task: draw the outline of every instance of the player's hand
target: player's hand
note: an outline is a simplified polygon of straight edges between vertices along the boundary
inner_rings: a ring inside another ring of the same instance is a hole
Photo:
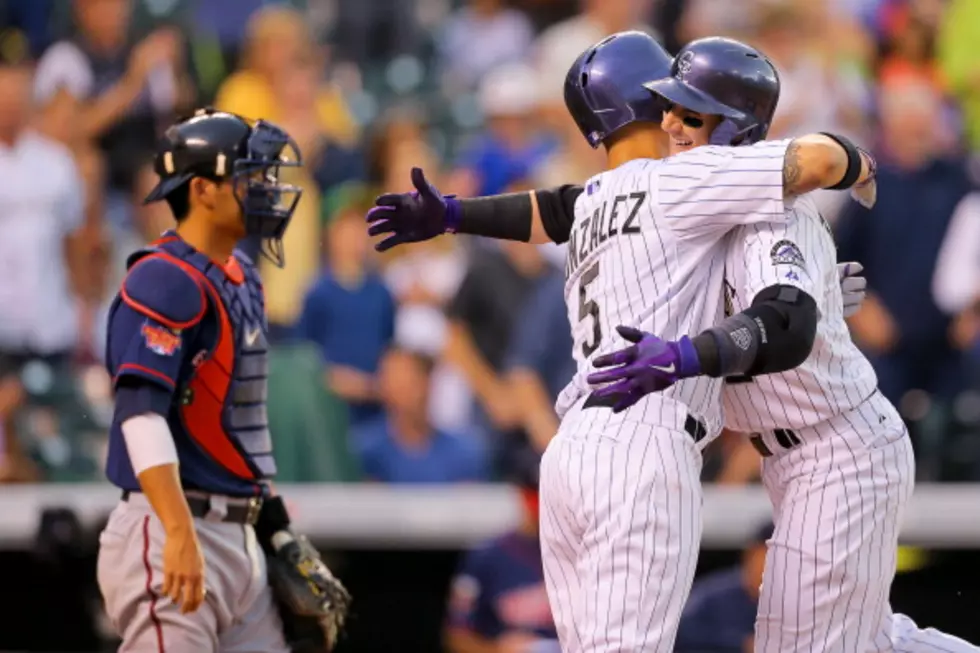
[[[843,316],[848,319],[859,310],[866,296],[867,279],[860,275],[864,268],[859,262],[846,262],[838,264],[838,270],[843,302]]]
[[[163,551],[163,568],[164,576],[162,590],[164,595],[169,596],[174,603],[180,606],[182,614],[196,611],[204,601],[206,592],[205,585],[205,565],[203,553],[195,531],[191,530],[167,534]]]
[[[873,156],[868,152],[859,148],[859,152],[862,159],[862,178],[864,181],[854,185],[851,189],[850,194],[852,198],[866,208],[870,209],[876,204],[877,191],[876,178],[877,164]]]
[[[375,202],[376,206],[367,213],[367,220],[370,224],[367,232],[372,236],[390,234],[374,246],[377,251],[382,252],[401,244],[428,240],[449,231],[454,231],[459,219],[460,207],[459,201],[452,196],[443,196],[433,185],[428,182],[420,168],[412,168],[411,178],[415,191],[407,193],[390,193],[379,196]]]
[[[595,358],[593,365],[597,368],[611,368],[588,375],[588,382],[593,385],[604,385],[593,394],[601,398],[615,397],[619,400],[612,409],[617,413],[627,409],[648,394],[666,389],[681,379],[698,375],[701,371],[700,362],[693,344],[686,336],[677,341],[666,341],[654,335],[626,326],[619,326],[615,328],[623,338],[635,344],[624,349]]]
[[[876,202],[877,194],[876,180],[873,179],[861,185],[852,187],[850,193],[852,198],[867,209],[872,209]]]

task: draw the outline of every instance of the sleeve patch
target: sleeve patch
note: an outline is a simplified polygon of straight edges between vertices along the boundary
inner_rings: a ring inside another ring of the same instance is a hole
[[[773,265],[791,265],[803,268],[805,265],[805,259],[800,249],[796,244],[789,240],[784,239],[775,243],[770,252],[771,260]]]
[[[147,349],[161,356],[171,356],[177,352],[181,346],[181,338],[178,332],[173,331],[161,325],[150,324],[147,320],[141,327],[141,334],[143,338]]]

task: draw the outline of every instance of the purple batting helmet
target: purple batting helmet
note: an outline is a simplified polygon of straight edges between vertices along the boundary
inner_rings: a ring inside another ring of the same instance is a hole
[[[712,132],[711,143],[719,145],[750,144],[764,139],[770,126],[779,99],[780,83],[775,66],[760,51],[736,40],[719,37],[710,37],[693,41],[680,50],[675,58],[669,75],[644,84],[647,89],[668,102],[699,113],[723,116],[724,121]]]
[[[638,31],[627,31],[611,35],[584,51],[572,65],[567,74],[564,86],[564,98],[567,109],[591,146],[595,149],[617,130],[634,122],[642,121],[659,123],[662,118],[662,107],[656,99],[643,89],[643,83],[669,74],[672,59],[668,52],[649,35]]]

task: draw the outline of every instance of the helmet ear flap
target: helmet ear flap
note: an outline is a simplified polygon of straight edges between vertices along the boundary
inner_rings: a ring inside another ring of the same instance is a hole
[[[710,136],[709,143],[713,145],[731,146],[750,145],[764,139],[767,130],[765,125],[757,123],[742,128],[733,120],[726,118],[717,126]]]

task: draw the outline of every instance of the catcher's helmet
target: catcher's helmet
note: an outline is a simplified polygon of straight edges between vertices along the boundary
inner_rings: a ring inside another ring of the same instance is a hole
[[[643,83],[669,74],[671,63],[670,54],[649,35],[638,31],[627,31],[614,34],[593,45],[581,54],[568,71],[564,86],[564,96],[566,107],[590,145],[595,148],[616,131],[634,122],[645,121],[660,123],[662,116],[662,106],[643,89]]]
[[[301,166],[301,155],[295,143],[284,130],[263,120],[252,124],[238,115],[201,108],[194,115],[171,126],[161,138],[153,166],[161,180],[145,199],[144,204],[162,200],[196,176],[216,181],[229,180],[234,186],[234,193],[241,207],[246,234],[262,238],[262,254],[277,265],[283,266],[282,238],[302,193],[299,187],[279,183],[280,168]]]
[[[750,144],[764,139],[770,126],[779,98],[780,82],[775,66],[759,51],[736,40],[719,37],[710,37],[693,41],[684,47],[675,58],[669,75],[644,84],[646,88],[670,103],[704,114],[721,115],[724,119],[712,134],[711,143],[722,145]]]

